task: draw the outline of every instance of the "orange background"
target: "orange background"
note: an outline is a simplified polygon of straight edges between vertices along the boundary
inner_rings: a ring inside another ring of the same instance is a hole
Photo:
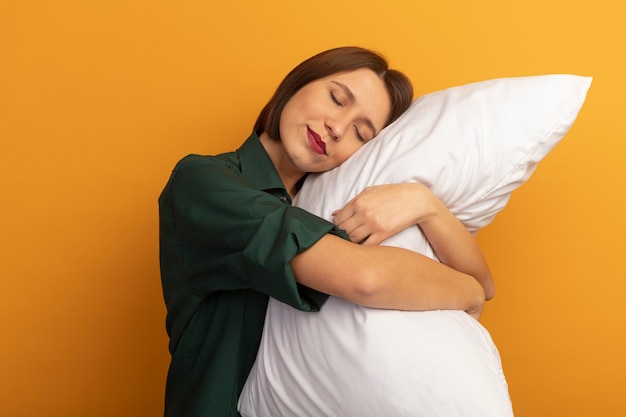
[[[563,72],[594,76],[594,82],[577,122],[562,143],[542,162],[533,178],[518,191],[494,223],[478,235],[497,279],[498,295],[487,307],[483,320],[500,348],[517,417],[623,416],[626,366],[623,344],[626,340],[626,270],[624,264],[626,153],[623,102],[626,92],[623,44],[626,32],[616,0],[572,1],[566,0],[486,1],[381,0],[295,2],[283,1],[63,0],[55,1],[3,1],[0,7],[0,170],[2,186],[0,225],[1,363],[0,416],[161,416],[168,356],[158,264],[157,198],[176,160],[188,153],[214,153],[235,149],[247,136],[257,114],[285,73],[305,57],[330,47],[355,44],[379,50],[413,79],[418,94],[489,78]]]

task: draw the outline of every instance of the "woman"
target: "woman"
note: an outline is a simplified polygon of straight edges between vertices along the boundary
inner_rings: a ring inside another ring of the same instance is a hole
[[[389,69],[383,57],[365,49],[350,47],[325,51],[305,61],[288,74],[258,118],[254,131],[238,151],[211,157],[190,155],[178,163],[160,197],[160,252],[163,289],[168,312],[167,323],[172,358],[167,381],[165,415],[170,416],[235,416],[238,397],[257,353],[269,295],[304,311],[318,311],[330,294],[370,307],[414,310],[437,309],[464,309],[478,318],[487,293],[490,297],[491,276],[477,244],[464,228],[427,188],[414,183],[370,188],[335,214],[335,225],[290,205],[307,172],[322,172],[336,167],[406,110],[412,99],[412,87],[405,75]],[[445,265],[410,251],[375,245],[385,238],[413,224],[422,228]],[[410,204],[411,209],[397,210]]]

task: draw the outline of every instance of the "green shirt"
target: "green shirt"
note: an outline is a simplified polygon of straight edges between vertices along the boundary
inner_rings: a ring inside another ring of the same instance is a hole
[[[167,379],[165,416],[238,416],[236,409],[238,397],[256,356],[260,340],[269,296],[304,311],[318,311],[328,296],[296,283],[289,261],[295,256],[310,247],[328,232],[347,237],[329,222],[291,205],[291,200],[257,135],[253,133],[238,151],[214,156],[188,155],[177,164],[159,199],[160,219],[160,258],[162,283],[167,312],[166,326],[170,339],[171,362]]]

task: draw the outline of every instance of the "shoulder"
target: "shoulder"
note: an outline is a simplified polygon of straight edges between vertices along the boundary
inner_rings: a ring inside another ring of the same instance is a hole
[[[236,152],[234,152],[213,156],[209,156],[193,154],[188,155],[180,160],[176,165],[172,172],[170,183],[179,187],[187,184],[193,186],[198,186],[202,184],[203,188],[218,186],[224,182],[242,182],[241,164]]]
[[[194,154],[190,154],[181,159],[176,165],[173,171],[174,173],[178,173],[190,170],[215,170],[217,171],[227,169],[235,172],[240,171],[240,161],[236,152],[231,152],[213,156]]]

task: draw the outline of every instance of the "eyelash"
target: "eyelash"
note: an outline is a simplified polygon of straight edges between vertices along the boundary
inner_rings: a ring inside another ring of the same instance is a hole
[[[354,127],[355,133],[358,139],[362,142],[366,142],[365,138],[361,135],[356,125]]]
[[[334,92],[331,91],[330,93],[330,97],[333,102],[337,105],[341,107],[343,107],[343,105],[337,98],[334,93]]]

